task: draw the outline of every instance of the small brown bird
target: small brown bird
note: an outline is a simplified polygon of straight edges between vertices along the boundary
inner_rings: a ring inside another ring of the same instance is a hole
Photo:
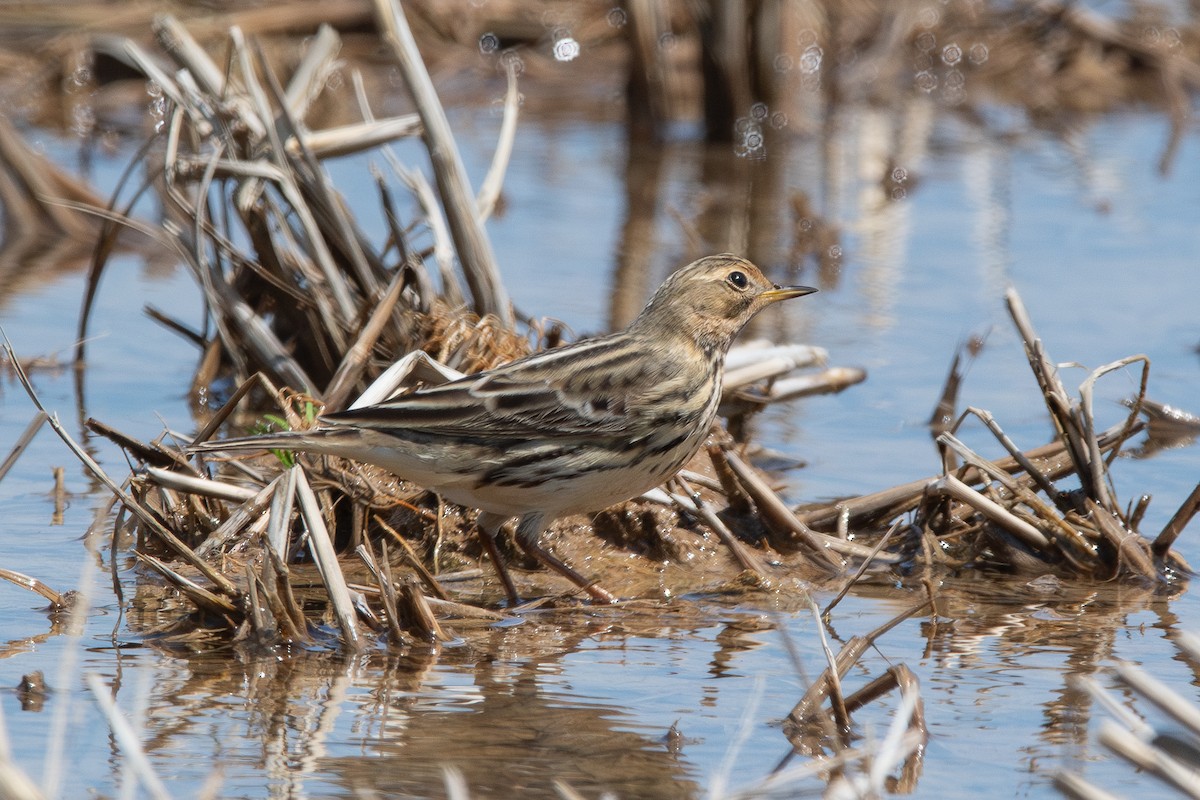
[[[539,537],[549,524],[562,516],[599,510],[637,496],[669,479],[694,455],[706,438],[720,399],[724,360],[732,340],[755,314],[775,302],[816,292],[812,287],[773,285],[750,261],[728,254],[703,257],[669,276],[636,319],[623,331],[536,354],[449,383],[423,388],[380,404],[322,416],[318,428],[202,444],[202,450],[284,449],[334,455],[378,465],[457,504],[480,509],[478,527],[512,603],[517,593],[500,561],[494,538],[506,520],[517,516],[516,540],[531,555],[605,603],[615,597],[542,548]]]

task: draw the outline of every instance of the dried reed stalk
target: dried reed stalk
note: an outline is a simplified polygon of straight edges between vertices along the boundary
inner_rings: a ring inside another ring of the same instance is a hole
[[[421,117],[427,146],[450,229],[468,284],[471,288],[476,312],[481,316],[496,316],[505,327],[512,328],[514,323],[511,307],[501,281],[489,240],[483,230],[480,218],[451,129],[398,0],[376,0],[376,15],[385,40],[394,50],[403,77]]]

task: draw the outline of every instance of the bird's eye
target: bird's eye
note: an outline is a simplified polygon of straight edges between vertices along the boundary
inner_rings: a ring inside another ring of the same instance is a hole
[[[727,280],[732,286],[739,290],[744,290],[748,284],[748,280],[745,274],[739,271],[734,271],[728,275]]]

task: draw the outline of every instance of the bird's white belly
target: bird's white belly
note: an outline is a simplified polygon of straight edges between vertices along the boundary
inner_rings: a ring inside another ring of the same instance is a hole
[[[435,488],[444,498],[455,503],[506,516],[518,516],[535,510],[543,512],[550,518],[599,510],[637,496],[663,482],[677,471],[679,464],[665,462],[659,457],[621,469],[586,472],[569,477],[548,477],[535,484],[522,486],[487,484],[471,486],[459,485],[445,485]]]

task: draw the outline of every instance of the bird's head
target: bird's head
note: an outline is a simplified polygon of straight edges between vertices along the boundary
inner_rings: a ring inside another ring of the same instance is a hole
[[[656,336],[687,335],[707,351],[717,350],[723,353],[736,335],[755,314],[778,301],[814,293],[817,289],[804,286],[780,286],[769,281],[755,265],[748,260],[729,254],[703,257],[680,269],[667,278],[640,314],[633,325]]]

